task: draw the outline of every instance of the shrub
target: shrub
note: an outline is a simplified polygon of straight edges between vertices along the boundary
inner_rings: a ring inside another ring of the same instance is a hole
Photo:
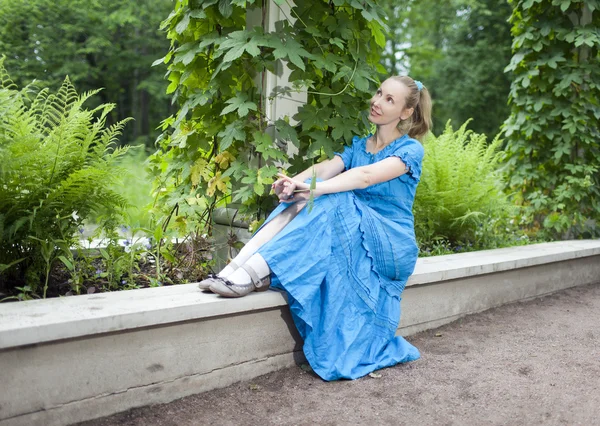
[[[440,248],[459,247],[463,251],[466,247],[479,248],[492,248],[510,244],[510,240],[514,240],[515,227],[510,224],[514,209],[503,189],[503,178],[499,168],[502,153],[498,151],[501,141],[498,136],[488,145],[485,135],[475,133],[467,129],[468,121],[455,132],[449,122],[444,131],[439,137],[430,136],[425,142],[425,156],[423,162],[422,180],[418,186],[414,209],[416,234],[423,251],[437,252]]]
[[[104,104],[90,110],[84,109],[83,104],[99,90],[78,95],[67,76],[57,93],[44,89],[36,93],[32,85],[19,90],[11,80],[0,58],[0,288],[11,289],[20,285],[32,294],[38,293],[42,285],[45,298],[50,272],[53,264],[62,254],[65,259],[71,258],[70,248],[77,240],[76,234],[84,219],[97,210],[105,212],[104,221],[112,227],[120,209],[126,206],[125,200],[110,187],[121,173],[114,163],[127,150],[115,148],[115,142],[127,120],[105,127],[106,118],[114,104]]]
[[[505,124],[507,163],[511,170],[509,183],[512,190],[518,194],[517,202],[523,206],[521,222],[533,233],[556,239],[600,237],[600,66],[600,4],[595,0],[549,0],[523,1],[509,0],[514,12],[511,17],[513,40],[513,57],[506,71],[512,73],[512,83],[509,98],[511,113]]]
[[[122,173],[118,181],[112,184],[110,188],[125,199],[128,205],[124,213],[123,223],[133,228],[153,228],[154,224],[151,214],[151,208],[154,200],[152,196],[152,179],[148,172],[146,162],[148,155],[145,151],[143,145],[131,146],[126,155],[119,159],[117,164]],[[101,222],[105,212],[98,212],[88,219],[90,225]]]

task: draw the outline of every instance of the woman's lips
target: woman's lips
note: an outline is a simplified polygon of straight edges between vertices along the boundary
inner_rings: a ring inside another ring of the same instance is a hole
[[[371,113],[372,115],[376,115],[381,116],[381,112],[380,114],[375,108],[371,107]]]

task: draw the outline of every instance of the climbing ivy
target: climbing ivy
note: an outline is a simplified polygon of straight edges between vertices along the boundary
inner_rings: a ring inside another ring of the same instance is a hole
[[[228,202],[241,203],[245,212],[255,214],[269,209],[275,201],[269,194],[269,187],[280,167],[292,174],[325,157],[330,157],[356,134],[363,133],[369,124],[366,118],[367,102],[384,69],[379,65],[380,53],[385,45],[385,26],[379,6],[372,0],[320,0],[298,1],[271,32],[267,31],[265,7],[282,8],[287,0],[243,0],[176,0],[173,11],[162,25],[171,43],[170,51],[155,65],[167,64],[168,91],[179,106],[179,112],[162,122],[163,133],[157,142],[158,150],[150,161],[157,179],[157,204],[175,212],[180,223],[207,219],[215,206]],[[287,117],[270,122],[266,114],[265,98],[291,91],[307,91],[307,101],[293,118]],[[264,72],[281,73],[284,66],[291,69],[290,88],[276,88],[276,93],[263,93]],[[258,12],[264,22],[257,25],[248,24],[248,14]],[[287,155],[294,150],[298,155]]]
[[[575,1],[567,0],[511,0],[512,12],[513,58],[506,70],[513,73],[513,79],[509,99],[511,115],[504,125],[508,140],[507,157],[511,175],[510,184],[525,208],[523,223],[531,226],[533,231],[544,231],[555,237],[568,238],[599,235],[600,213],[600,71],[600,0]]]

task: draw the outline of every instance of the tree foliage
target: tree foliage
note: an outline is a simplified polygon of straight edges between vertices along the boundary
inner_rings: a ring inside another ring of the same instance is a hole
[[[160,204],[177,210],[180,218],[208,211],[221,200],[242,203],[250,213],[271,207],[274,199],[266,196],[280,165],[293,173],[307,167],[311,162],[330,156],[355,134],[363,133],[368,125],[365,114],[366,104],[383,69],[378,64],[385,37],[381,11],[374,1],[345,0],[298,2],[284,20],[278,22],[274,31],[266,31],[266,25],[248,25],[246,11],[268,6],[266,2],[231,0],[176,0],[173,12],[163,24],[172,46],[162,61],[168,65],[169,92],[180,106],[178,113],[164,121],[160,150],[152,159],[155,174],[159,177]],[[289,117],[272,122],[267,115],[264,99],[277,93],[265,93],[263,84],[265,72],[281,73],[284,67],[291,69],[290,88],[277,88],[276,92],[307,91],[307,101],[293,118],[299,123],[293,125]],[[287,0],[275,0],[268,7],[281,7]],[[293,146],[298,155],[288,155],[288,145]]]
[[[511,115],[504,125],[508,139],[508,164],[511,169],[510,187],[518,193],[520,202],[527,207],[528,214],[522,220],[535,229],[545,229],[555,236],[566,237],[598,235],[600,214],[600,71],[598,65],[600,58],[600,2],[596,0],[577,1],[565,0],[512,0],[513,58],[507,69],[513,76],[510,94]]]
[[[492,136],[499,132],[500,126],[510,113],[506,103],[511,80],[502,72],[510,60],[510,26],[507,21],[512,10],[505,0],[457,0],[441,2],[430,0],[413,0],[393,1],[384,1],[391,33],[383,60],[385,66],[397,73],[408,73],[424,82],[431,92],[434,103],[434,128],[441,133],[448,119],[458,124],[473,118],[471,125],[476,132]]]
[[[133,2],[125,0],[0,0],[0,54],[6,55],[6,67],[12,70],[12,78],[20,87],[36,79],[55,91],[60,87],[66,75],[81,92],[101,87],[105,89],[92,102],[104,103],[113,102],[118,104],[107,119],[112,123],[130,116],[136,119],[127,128],[123,139],[131,143],[138,138],[147,143],[159,134],[155,129],[160,120],[172,112],[164,91],[166,87],[161,70],[151,68],[152,61],[169,46],[158,26],[171,10],[171,2],[167,0],[142,0]]]

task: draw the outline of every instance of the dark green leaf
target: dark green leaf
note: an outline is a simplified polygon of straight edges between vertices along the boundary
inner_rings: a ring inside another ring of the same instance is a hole
[[[230,0],[219,0],[218,8],[220,13],[226,18],[230,17],[233,11],[232,5]]]

